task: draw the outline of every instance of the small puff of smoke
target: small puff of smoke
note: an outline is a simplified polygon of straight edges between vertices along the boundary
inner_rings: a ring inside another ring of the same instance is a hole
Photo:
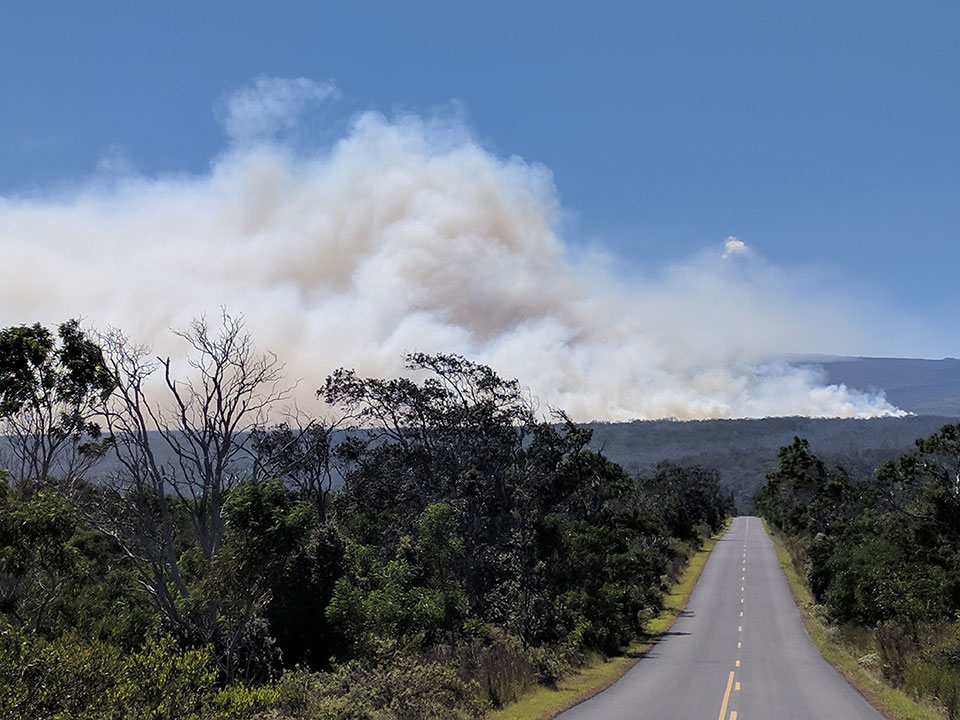
[[[733,236],[729,236],[725,242],[725,248],[722,257],[726,259],[733,256],[746,254],[750,251],[744,242]]]

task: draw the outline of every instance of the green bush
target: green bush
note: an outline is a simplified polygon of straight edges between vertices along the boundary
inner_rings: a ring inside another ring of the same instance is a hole
[[[422,663],[412,656],[398,655],[388,661],[377,663],[355,661],[339,666],[334,672],[313,674],[301,671],[287,672],[279,683],[279,711],[304,720],[468,720],[481,717],[490,707],[482,697],[478,682],[463,680],[453,665],[434,662]]]
[[[217,671],[208,649],[182,651],[169,637],[152,641],[133,654],[125,655],[120,649],[98,641],[83,640],[74,635],[65,635],[52,641],[12,627],[0,629],[0,720],[46,720],[244,720],[277,704],[280,695],[270,686],[252,688],[237,684],[221,688],[217,682]]]
[[[51,643],[32,633],[8,626],[0,628],[0,719],[7,720],[26,718],[41,720],[45,718],[89,718],[95,720],[108,717],[114,680],[122,666],[121,654],[117,649],[98,642],[84,643],[67,634]]]

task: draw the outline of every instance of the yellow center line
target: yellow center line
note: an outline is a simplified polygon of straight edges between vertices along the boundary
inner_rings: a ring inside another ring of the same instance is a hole
[[[726,714],[734,679],[735,671],[730,671],[719,715],[717,720],[725,720]]]
[[[735,711],[731,711],[730,716],[730,720],[737,720],[737,712]]]
[[[735,684],[734,690],[738,692],[739,692],[741,688],[741,684],[740,681],[736,681]]]
[[[741,662],[740,660],[736,660],[735,663],[735,667],[740,667]]]
[[[738,649],[741,649],[742,647],[742,641],[738,641]]]

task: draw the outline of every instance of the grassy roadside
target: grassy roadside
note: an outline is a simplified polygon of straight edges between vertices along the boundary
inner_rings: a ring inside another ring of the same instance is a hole
[[[705,542],[702,548],[693,555],[677,583],[672,586],[664,599],[664,607],[660,614],[646,625],[647,637],[634,643],[623,656],[606,659],[600,658],[558,682],[555,688],[538,686],[510,705],[487,715],[487,720],[547,720],[610,687],[638,662],[644,653],[673,625],[680,613],[684,609],[709,555],[718,540],[729,526],[729,520],[723,529]]]
[[[787,548],[784,536],[764,521],[764,526],[775,547],[779,562],[785,574],[794,599],[810,637],[825,659],[833,665],[874,707],[891,720],[942,720],[946,717],[930,706],[919,703],[905,693],[886,684],[878,671],[863,661],[868,657],[870,650],[845,641],[840,630],[828,624],[818,613],[815,603],[804,578]]]

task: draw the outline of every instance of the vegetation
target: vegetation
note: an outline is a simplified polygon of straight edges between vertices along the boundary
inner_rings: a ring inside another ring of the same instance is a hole
[[[588,659],[624,652],[664,606],[664,591],[704,539],[720,528],[734,508],[715,471],[666,463],[635,477],[589,447],[591,433],[562,416],[539,418],[516,382],[458,356],[414,354],[407,358],[412,379],[365,378],[345,369],[329,376],[318,393],[337,415],[336,425],[300,416],[272,426],[267,413],[287,397],[278,360],[256,351],[240,320],[224,314],[219,329],[198,320],[181,336],[190,350],[186,363],[153,358],[118,332],[90,339],[74,321],[61,327],[58,340],[38,325],[0,331],[0,409],[5,433],[20,438],[0,484],[0,718],[247,718],[362,719],[475,718],[512,701],[534,685],[552,686]],[[92,478],[88,460],[110,452],[114,462],[109,477]]]
[[[829,468],[810,451],[808,442],[798,438],[780,451],[780,466],[757,496],[755,505],[764,517],[785,534],[806,575],[813,600],[821,606],[826,619],[848,636],[859,637],[865,658],[874,657],[886,682],[916,697],[936,704],[949,719],[960,717],[960,485],[960,425],[947,425],[930,437],[916,442],[914,451],[881,465],[872,479],[855,481],[842,467]]]
[[[686,466],[696,465],[716,470],[721,474],[724,486],[733,492],[738,509],[743,513],[754,512],[753,499],[764,483],[766,474],[778,470],[778,448],[790,444],[795,436],[807,439],[812,451],[829,466],[841,465],[856,480],[870,480],[878,466],[914,449],[914,439],[931,435],[946,424],[957,422],[956,417],[908,416],[860,419],[792,417],[685,421],[657,420],[624,423],[593,423],[586,426],[594,432],[590,448],[603,450],[606,456],[633,474],[648,474],[664,459]],[[856,387],[871,387],[870,382]]]

